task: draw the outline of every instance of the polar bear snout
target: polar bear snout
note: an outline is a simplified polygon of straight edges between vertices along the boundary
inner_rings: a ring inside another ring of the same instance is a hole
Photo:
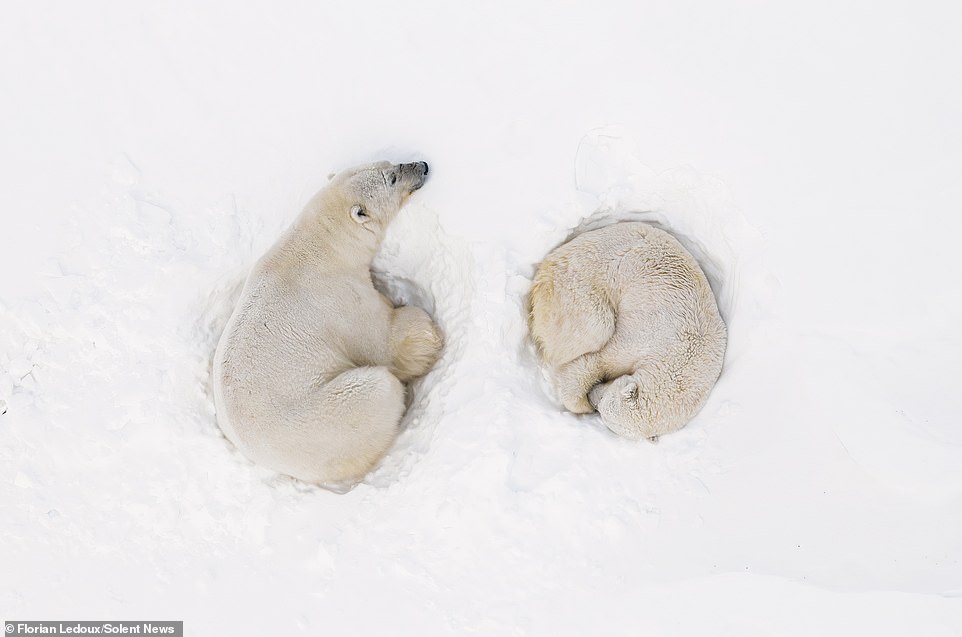
[[[398,165],[398,170],[404,183],[409,186],[411,192],[416,191],[424,185],[429,169],[428,164],[423,161],[403,164]]]
[[[399,168],[403,171],[410,171],[422,177],[426,176],[429,171],[429,167],[427,163],[423,161],[415,162],[403,164],[399,164]]]

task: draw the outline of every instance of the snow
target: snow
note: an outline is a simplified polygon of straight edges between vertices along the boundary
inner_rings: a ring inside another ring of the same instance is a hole
[[[164,3],[94,1],[83,3],[11,3],[0,23],[0,207],[3,217],[0,282],[0,619],[183,619],[187,634],[522,635],[956,635],[962,632],[962,360],[960,266],[955,254],[962,164],[961,10],[951,3],[812,2],[796,6],[747,3]],[[380,286],[394,298],[429,308],[445,332],[448,345],[438,366],[415,386],[399,443],[367,481],[344,495],[307,486],[250,465],[217,431],[208,384],[210,357],[245,272],[335,169],[381,158],[430,161],[432,177],[397,219],[374,266]],[[689,426],[654,445],[618,440],[594,418],[565,414],[542,376],[525,330],[524,299],[537,261],[574,232],[627,217],[660,223],[684,240],[708,273],[731,332],[725,369],[706,407]]]

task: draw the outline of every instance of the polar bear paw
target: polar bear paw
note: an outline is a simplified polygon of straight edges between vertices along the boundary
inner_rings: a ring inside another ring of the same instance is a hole
[[[407,382],[427,374],[439,358],[443,345],[443,337],[441,331],[424,310],[413,306],[404,306],[394,310],[391,326],[391,350],[392,354],[391,371],[401,382]]]

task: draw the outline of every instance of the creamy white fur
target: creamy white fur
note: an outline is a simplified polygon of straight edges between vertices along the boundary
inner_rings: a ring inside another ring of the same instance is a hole
[[[552,251],[539,266],[530,295],[530,329],[563,405],[574,413],[599,412],[607,428],[629,439],[653,438],[684,426],[701,408],[720,373],[726,346],[726,328],[707,280],[694,258],[670,234],[642,222],[619,223],[582,234]]]
[[[373,467],[393,443],[404,407],[405,382],[425,374],[436,363],[442,344],[440,331],[423,309],[409,306],[397,308],[373,287],[369,268],[387,227],[411,192],[423,184],[428,166],[423,163],[396,165],[383,162],[348,170],[334,177],[308,204],[296,222],[254,266],[218,346],[214,359],[213,380],[218,423],[227,437],[253,462],[309,482],[334,485],[357,481]]]

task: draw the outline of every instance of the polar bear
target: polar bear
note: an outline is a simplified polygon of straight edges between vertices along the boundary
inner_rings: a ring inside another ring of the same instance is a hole
[[[627,439],[655,438],[682,427],[700,410],[720,373],[727,342],[726,328],[705,275],[693,257],[669,233],[640,222],[622,222],[584,233],[553,250],[538,267],[529,298],[529,328],[554,386],[566,409],[579,414],[597,411],[607,428]]]
[[[429,168],[425,162],[394,165],[384,161],[341,172],[312,198],[294,224],[253,267],[215,353],[213,368],[214,398],[218,424],[228,439],[253,462],[304,481],[337,488],[357,482],[376,464],[395,440],[405,404],[405,383],[426,374],[438,359],[442,346],[442,333],[424,310],[412,306],[396,307],[373,287],[369,268],[389,224],[412,193],[423,185]]]

